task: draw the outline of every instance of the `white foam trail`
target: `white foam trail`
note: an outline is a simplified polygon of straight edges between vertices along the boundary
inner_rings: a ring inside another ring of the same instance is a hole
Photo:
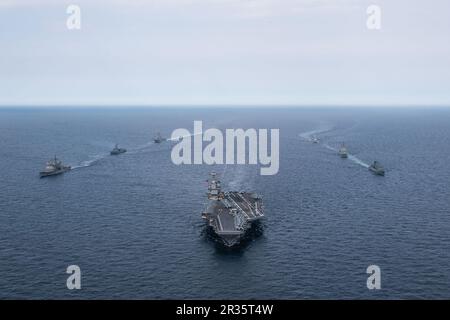
[[[322,126],[317,129],[316,129],[302,133],[299,134],[299,136],[303,139],[308,141],[312,141],[313,136],[327,132],[332,130],[334,128],[326,124],[326,126],[322,125]]]
[[[349,159],[358,164],[366,168],[369,168],[369,165],[358,158],[350,154],[348,156]]]
[[[156,144],[153,139],[152,140],[140,146],[133,148],[129,149],[127,153],[130,154],[135,154],[139,152],[140,151],[146,150],[146,149],[155,145]],[[166,139],[166,141],[170,141],[173,139]]]
[[[355,156],[348,153],[348,159],[349,159],[357,164],[362,166],[366,168],[369,168],[369,165],[360,159]],[[325,147],[330,150],[336,152],[338,152],[338,149],[334,148],[327,144],[324,144],[324,148]]]
[[[76,169],[89,167],[101,160],[106,158],[111,155],[108,153],[106,154],[100,154],[93,156],[89,160],[83,161],[78,165],[72,167],[72,169]],[[134,148],[128,149],[126,154],[135,154],[146,149],[150,147],[154,144],[153,140],[150,141],[142,145],[138,146]]]
[[[76,169],[88,167],[92,165],[98,161],[107,157],[109,155],[103,154],[101,155],[97,155],[93,157],[92,158],[92,159],[81,162],[79,165],[71,167],[73,168],[71,169]]]
[[[189,134],[191,135],[181,136],[182,139],[183,138],[192,137],[194,136],[203,134],[203,132],[198,132],[200,133]],[[180,137],[176,137],[178,138],[168,138],[167,141],[178,141],[178,140]]]
[[[327,144],[324,144],[324,147],[332,151],[333,151],[337,152],[338,150],[332,147]]]
[[[79,165],[73,166],[72,165],[72,169],[86,168],[87,167],[91,166],[97,162],[109,156],[109,154],[101,154],[93,156],[90,160],[82,161]],[[142,145],[135,148],[129,149],[127,150],[127,154],[135,154],[148,148],[154,145],[155,144],[153,140],[150,141]],[[192,137],[203,133],[196,133],[189,135],[181,137],[183,138],[188,137]],[[167,141],[177,141],[178,139],[179,138],[173,139],[167,139]]]
[[[128,150],[127,149],[127,154],[135,154],[148,148],[155,144],[153,143],[155,142],[151,141],[140,146],[134,147],[136,148],[132,148]]]
[[[319,134],[327,132],[333,130],[333,128],[329,126],[325,127],[322,126],[321,128],[306,132],[299,134],[300,137],[308,141],[312,141],[312,137]],[[348,155],[348,159],[361,166],[367,168],[369,168],[370,165],[353,155],[349,154]],[[326,144],[321,144],[326,148],[334,152],[338,152],[338,149],[335,148],[325,143]]]

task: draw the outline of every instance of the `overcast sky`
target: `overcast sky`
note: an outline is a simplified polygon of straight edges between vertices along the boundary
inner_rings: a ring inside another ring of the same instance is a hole
[[[450,105],[450,0],[440,0],[205,0],[0,0],[0,105],[262,105]],[[71,3],[81,6],[81,30],[68,30],[66,26],[66,9]],[[381,30],[368,30],[366,9],[371,4],[378,4],[382,10]]]

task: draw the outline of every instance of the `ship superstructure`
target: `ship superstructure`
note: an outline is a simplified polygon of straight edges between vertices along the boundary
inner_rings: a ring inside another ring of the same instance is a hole
[[[71,166],[66,166],[55,156],[53,160],[48,161],[44,170],[40,172],[40,176],[41,178],[61,174],[70,170],[71,170]]]
[[[119,148],[117,143],[114,148],[110,153],[112,155],[117,155],[127,152],[127,150],[123,148]]]
[[[348,158],[348,151],[344,143],[343,143],[340,148],[338,152],[339,156],[342,158]]]

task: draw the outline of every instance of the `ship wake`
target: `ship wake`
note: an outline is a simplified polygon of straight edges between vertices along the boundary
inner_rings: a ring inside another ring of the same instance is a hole
[[[100,161],[110,157],[110,153],[108,152],[109,153],[105,153],[94,155],[95,156],[90,156],[90,159],[81,162],[77,165],[72,167],[72,169],[76,169],[85,168],[89,167],[99,162]],[[120,156],[122,157],[126,155],[127,154],[136,154],[147,150],[156,144],[152,140],[148,142],[136,147],[128,149],[126,153]]]
[[[334,130],[334,127],[329,125],[324,124],[319,127],[319,128],[299,134],[300,138],[301,138],[306,141],[312,142],[314,137],[321,134],[329,132]],[[365,168],[369,168],[370,165],[366,163],[365,162],[354,155],[348,153],[348,159],[357,164]],[[326,143],[323,143],[322,146],[329,150],[337,153],[338,149],[333,147]]]
[[[348,154],[348,159],[357,164],[365,168],[369,168],[369,164],[366,163],[357,157],[349,153]],[[324,146],[326,148],[329,150],[333,151],[337,153],[338,151],[338,149],[331,146],[325,143]]]
[[[73,169],[77,169],[89,167],[108,156],[107,154],[101,154],[93,156],[92,155],[91,159],[83,161],[78,165],[72,167],[72,171]]]
[[[319,128],[299,134],[299,137],[306,141],[313,141],[313,137],[319,135],[333,130],[333,126],[326,124],[324,124],[319,127]]]
[[[168,140],[166,141],[171,141],[176,142],[181,138],[185,139],[183,138],[193,137],[198,135],[202,135],[204,133],[202,132],[198,132],[200,133],[195,133],[188,135],[176,137],[166,139]]]

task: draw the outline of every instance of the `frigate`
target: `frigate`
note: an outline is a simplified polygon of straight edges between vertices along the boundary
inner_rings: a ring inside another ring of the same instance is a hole
[[[341,148],[339,149],[338,154],[339,154],[341,158],[348,158],[348,152],[346,147],[345,144],[342,144]]]
[[[70,170],[72,169],[70,168],[72,167],[63,165],[61,161],[55,157],[52,160],[48,161],[44,170],[40,172],[40,178],[56,175],[61,174]]]
[[[114,148],[110,153],[112,155],[117,155],[127,152],[127,150],[123,148],[119,148],[117,143]]]
[[[254,222],[264,217],[262,199],[257,193],[232,191],[224,192],[221,188],[221,182],[217,179],[217,174],[213,172],[208,182],[208,190],[207,195],[208,201],[205,210],[202,214],[202,218],[206,220],[208,224],[222,241],[225,246],[230,247],[238,245]]]
[[[374,163],[373,164],[369,166],[369,170],[375,174],[378,175],[383,176],[385,175],[385,171],[383,167],[378,161],[374,161]]]

